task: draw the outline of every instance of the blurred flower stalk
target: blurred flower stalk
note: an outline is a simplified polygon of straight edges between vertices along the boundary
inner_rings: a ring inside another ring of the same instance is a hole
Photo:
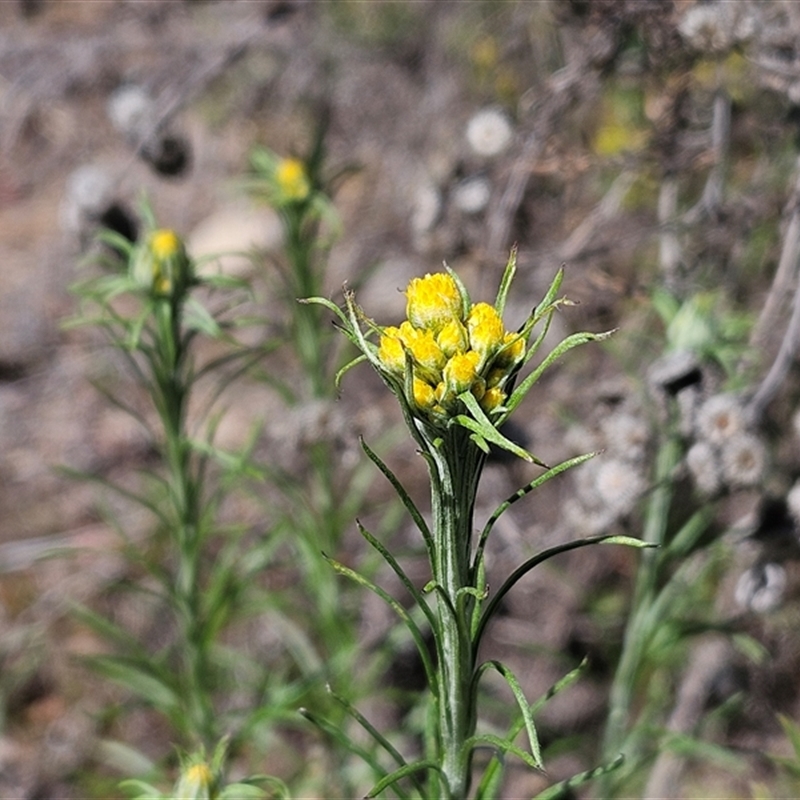
[[[322,294],[324,287],[324,264],[320,257],[339,228],[339,221],[334,208],[323,189],[321,170],[323,158],[324,125],[309,158],[281,157],[266,148],[256,148],[250,157],[254,175],[247,185],[252,193],[264,200],[280,214],[284,236],[283,250],[288,264],[280,266],[286,304],[291,314],[290,339],[310,386],[311,397],[318,398],[330,396],[330,379],[326,368],[330,361],[331,338],[328,330],[323,326],[318,308],[297,303],[297,299]]]
[[[430,563],[431,579],[420,592],[385,546],[359,524],[362,534],[381,554],[413,598],[433,633],[433,654],[429,650],[416,618],[380,587],[348,567],[332,561],[336,570],[375,592],[392,606],[408,627],[424,665],[431,698],[427,753],[421,761],[409,763],[371,727],[367,728],[390,754],[397,768],[385,772],[368,796],[374,796],[405,778],[412,778],[421,796],[464,800],[470,790],[473,750],[488,746],[499,755],[483,776],[476,797],[495,797],[502,758],[511,752],[535,769],[543,766],[531,709],[514,674],[498,660],[478,661],[478,649],[487,626],[504,595],[533,567],[559,552],[603,540],[639,546],[637,539],[599,535],[546,550],[526,561],[490,596],[486,578],[485,551],[494,523],[510,505],[561,472],[590,458],[591,454],[573,458],[551,468],[504,435],[501,428],[547,368],[570,349],[587,342],[602,341],[608,334],[577,333],[567,337],[523,376],[544,342],[553,313],[567,301],[557,297],[563,275],[559,272],[545,296],[518,331],[506,331],[502,316],[516,268],[516,252],[510,254],[494,304],[474,303],[457,275],[450,270],[413,279],[406,290],[406,320],[398,327],[382,327],[367,318],[350,291],[346,293],[344,310],[319,296],[308,301],[328,307],[338,318],[341,329],[361,353],[339,375],[358,362],[369,362],[399,402],[407,426],[429,471],[431,494],[431,525],[391,471],[365,444],[365,452],[391,482],[421,533]],[[476,493],[487,454],[494,445],[546,470],[502,504],[475,537],[474,521]],[[527,731],[530,749],[524,750],[513,743],[521,727],[513,727],[507,737],[478,732],[478,685],[485,672],[493,670],[504,677],[518,703],[523,726]],[[427,772],[427,784],[419,783],[419,772]]]

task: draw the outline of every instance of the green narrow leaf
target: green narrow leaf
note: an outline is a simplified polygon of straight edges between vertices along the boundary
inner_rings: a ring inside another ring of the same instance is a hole
[[[450,424],[458,424],[482,437],[487,441],[529,462],[535,463],[546,468],[545,464],[518,445],[503,436],[482,410],[476,398],[471,392],[467,391],[458,396],[473,416],[459,415],[453,418]]]
[[[220,800],[262,800],[267,797],[266,791],[260,787],[240,782],[227,785],[216,797]],[[281,797],[288,797],[287,793],[276,786],[279,789]]]
[[[759,641],[753,637],[743,633],[734,633],[732,637],[733,644],[736,649],[755,664],[764,664],[771,656],[769,650]],[[798,756],[800,759],[800,752]]]
[[[340,388],[342,379],[347,372],[354,367],[368,360],[367,355],[361,354],[346,364],[338,370],[334,377],[334,385],[337,390]]]
[[[609,535],[604,537],[596,543],[601,544],[612,544],[628,546],[640,549],[652,549],[658,547],[658,546],[630,536],[622,535]]]
[[[789,740],[795,753],[795,757],[800,761],[800,727],[792,720],[788,717],[782,714],[777,715],[780,724],[785,734]]]
[[[477,433],[470,434],[470,440],[474,442],[478,448],[488,455],[490,451],[490,447],[486,441],[482,436]]]
[[[377,550],[398,577],[403,585],[411,595],[425,615],[432,627],[436,626],[436,617],[423,596],[406,574],[389,550],[356,519],[356,523],[360,533],[373,548]]]
[[[223,334],[219,324],[205,307],[193,297],[189,297],[184,304],[184,314],[183,319],[186,328],[204,333],[211,338],[218,339]]]
[[[179,694],[165,682],[165,676],[154,674],[152,662],[141,659],[132,659],[116,656],[90,656],[85,659],[87,664],[107,678],[129,689],[150,705],[170,714],[180,706]]]
[[[624,761],[624,757],[620,754],[614,761],[609,764],[599,766],[591,770],[583,772],[552,786],[535,796],[532,800],[558,800],[558,798],[571,796],[573,790],[597,778],[610,773],[619,768]]]
[[[474,652],[477,653],[481,638],[486,626],[503,598],[517,582],[535,567],[556,555],[586,546],[602,543],[613,539],[616,544],[628,545],[640,548],[645,548],[654,546],[633,538],[625,536],[617,536],[609,534],[601,534],[595,536],[573,541],[555,546],[542,551],[529,559],[512,572],[495,595],[491,599],[484,610],[477,627],[474,639]]]
[[[498,424],[502,424],[521,402],[531,388],[539,379],[546,369],[567,352],[577,346],[590,342],[602,341],[612,335],[613,331],[597,334],[586,332],[573,334],[567,337],[546,356],[536,369],[529,373],[526,377],[514,391],[506,403],[506,412],[502,415]]]
[[[423,636],[418,626],[405,608],[386,591],[359,573],[351,569],[323,554],[323,556],[336,571],[368,589],[386,602],[395,612],[405,624],[413,638],[419,652],[432,694],[438,694],[436,674]]]
[[[392,758],[401,770],[409,766],[399,751],[347,700],[333,691],[328,686],[328,690],[331,695],[342,707]],[[412,780],[415,786],[422,796],[425,793],[422,786],[414,776]]]
[[[537,768],[544,769],[539,742],[531,710],[518,680],[512,671],[500,661],[492,660],[482,663],[476,672],[474,680],[475,688],[477,688],[477,682],[483,673],[489,669],[494,669],[505,679],[515,698],[521,712],[528,737],[531,750],[531,755]],[[505,739],[509,744],[513,743],[513,739]]]
[[[711,504],[707,504],[698,509],[681,528],[677,534],[673,537],[665,549],[664,554],[664,559],[681,559],[688,555],[695,546],[699,539],[708,528],[715,516],[715,507]]]
[[[475,800],[497,800],[500,791],[502,787],[503,773],[503,761],[495,755],[493,756],[483,774],[475,794]]]
[[[466,750],[473,750],[483,745],[488,745],[493,749],[503,754],[511,754],[516,756],[522,760],[525,764],[534,769],[542,769],[529,753],[503,738],[493,734],[479,734],[468,739],[463,746]]]
[[[487,765],[476,793],[476,800],[495,800],[502,782],[503,763],[501,759],[496,756]],[[575,682],[586,669],[589,663],[588,658],[584,658],[578,666],[569,672],[552,686],[530,706],[530,714],[535,715],[549,700]],[[513,741],[526,724],[521,715],[510,727],[505,740]]]
[[[468,290],[458,274],[454,271],[445,263],[444,267],[447,273],[455,282],[461,298],[462,309],[462,319],[466,319],[471,309],[472,305],[471,299]]]
[[[368,793],[364,798],[372,798],[377,797],[380,793],[400,780],[413,774],[425,770],[433,770],[439,773],[444,780],[444,776],[439,765],[432,761],[418,761],[404,766],[382,778]],[[395,791],[399,794],[399,790],[395,787]]]
[[[433,558],[433,538],[429,527],[413,500],[395,474],[386,465],[377,453],[365,442],[363,437],[359,437],[361,448],[367,455],[369,459],[383,474],[385,478],[389,481],[411,517],[425,541],[425,546],[431,559]]]
[[[300,298],[296,301],[302,304],[312,304],[321,305],[333,312],[345,328],[350,328],[350,321],[346,315],[338,305],[330,300],[323,297],[310,297],[308,298]]]
[[[152,512],[165,526],[169,526],[171,522],[167,515],[153,502],[141,495],[101,476],[68,467],[62,466],[58,471],[71,478],[99,484],[99,485],[116,493],[125,498],[138,504]]]
[[[559,693],[571,685],[585,672],[589,665],[589,659],[585,656],[578,666],[570,671],[549,688],[550,689],[533,703],[531,707],[531,712],[535,714],[551,699]]]
[[[131,636],[130,632],[117,625],[106,617],[92,610],[86,606],[74,603],[71,607],[71,612],[76,620],[90,628],[93,632],[118,649],[140,660],[148,658],[148,652]]]
[[[532,320],[536,323],[546,314],[551,310],[556,302],[556,296],[562,284],[565,273],[563,264],[556,273],[545,295],[535,309],[532,315]]]
[[[480,535],[472,569],[476,570],[482,556],[489,535],[494,525],[503,513],[513,504],[546,482],[565,471],[586,461],[596,456],[598,453],[589,453],[569,459],[554,466],[509,497],[498,506],[486,523]]]
[[[122,780],[118,785],[120,789],[125,793],[129,793],[134,800],[168,800],[169,795],[164,795],[155,787],[142,781],[133,779]]]
[[[505,267],[498,291],[494,306],[499,316],[503,317],[508,294],[516,272],[518,249],[516,243],[510,251],[509,258]]]
[[[387,776],[387,772],[369,751],[352,740],[342,729],[305,708],[300,708],[299,712],[303,717],[313,724],[334,741],[347,750],[360,758],[378,775],[383,777]],[[408,797],[403,793],[401,797]]]

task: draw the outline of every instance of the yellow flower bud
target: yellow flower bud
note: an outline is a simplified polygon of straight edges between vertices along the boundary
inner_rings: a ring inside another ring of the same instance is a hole
[[[448,322],[461,319],[462,300],[457,284],[451,276],[445,273],[426,274],[423,278],[413,278],[406,289],[407,303],[407,318],[416,329],[430,329],[437,334]]]
[[[275,181],[282,199],[289,202],[301,202],[307,198],[311,191],[311,185],[304,163],[297,158],[280,159],[275,169]]]
[[[386,327],[380,338],[378,354],[379,359],[387,370],[398,373],[403,373],[405,369],[405,353],[400,330],[395,327]]]
[[[420,409],[427,410],[433,407],[436,402],[436,397],[434,389],[426,382],[416,377],[413,380],[413,398],[415,403]]]
[[[457,395],[471,388],[477,377],[477,367],[480,360],[480,354],[475,351],[469,351],[465,353],[458,353],[448,360],[443,371],[443,377],[448,391]]]
[[[419,333],[407,344],[416,363],[428,371],[439,372],[444,365],[446,359],[444,354],[434,338],[433,333],[428,330]]]
[[[471,386],[471,391],[473,395],[476,399],[480,401],[483,397],[486,391],[486,381],[479,376]]]
[[[497,387],[493,387],[487,389],[480,400],[480,404],[483,410],[488,413],[502,405],[505,401],[507,394]]]
[[[473,305],[467,319],[467,328],[469,332],[469,337],[471,348],[485,357],[494,352],[503,341],[505,331],[502,320],[494,307],[484,302]]]
[[[439,332],[437,336],[437,343],[446,357],[450,358],[457,352],[462,352],[468,349],[469,343],[466,330],[463,325],[459,320],[453,319],[444,326]]]
[[[167,297],[182,293],[185,289],[189,278],[190,263],[181,240],[172,229],[159,229],[152,232],[143,244],[139,246],[131,262],[131,277],[140,285],[158,296]]]
[[[179,254],[182,247],[181,241],[175,232],[170,229],[159,229],[152,233],[150,239],[150,248],[154,258],[163,260]]]
[[[499,367],[509,367],[517,364],[524,355],[526,347],[524,339],[519,334],[508,332],[503,339],[503,346],[498,352],[494,364]]]
[[[175,791],[175,800],[209,800],[214,779],[214,775],[209,765],[204,762],[196,762],[188,766],[183,770]]]

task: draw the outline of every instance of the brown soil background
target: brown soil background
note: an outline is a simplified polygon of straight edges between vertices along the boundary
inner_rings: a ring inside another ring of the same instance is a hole
[[[185,234],[193,255],[255,248],[273,254],[279,246],[276,217],[247,198],[240,185],[255,143],[285,154],[304,153],[321,112],[330,115],[326,157],[332,169],[356,167],[333,194],[344,231],[331,250],[326,282],[334,299],[345,281],[364,281],[358,299],[372,317],[387,323],[399,319],[406,280],[449,262],[478,297],[491,299],[510,245],[518,243],[520,270],[509,311],[520,316],[539,299],[560,263],[566,263],[565,293],[580,304],[558,315],[557,331],[621,329],[613,345],[575,352],[543,381],[520,411],[517,430],[548,463],[576,453],[575,422],[590,429],[621,404],[638,408],[647,368],[660,352],[664,328],[648,304],[651,288],[666,285],[683,298],[698,290],[721,290],[718,316],[734,308],[762,321],[749,361],[755,390],[786,335],[793,275],[766,314],[764,308],[797,211],[800,3],[736,3],[736,19],[690,37],[684,25],[695,3],[640,0],[465,2],[181,2],[177,0],[10,0],[0,3],[0,700],[0,796],[9,799],[106,797],[113,780],[93,784],[86,774],[109,775],[98,749],[102,705],[118,698],[72,658],[100,645],[67,615],[71,601],[98,603],[129,568],[115,552],[115,535],[97,514],[98,488],[63,477],[60,464],[121,480],[148,463],[149,445],[136,426],[92,387],[93,380],[135,391],[120,365],[91,331],[61,327],[77,308],[69,287],[79,276],[98,212],[114,204],[133,213],[144,191],[161,223]],[[576,754],[553,759],[552,779],[592,766],[592,744],[606,711],[609,664],[625,618],[595,611],[597,597],[623,597],[635,570],[635,556],[606,548],[564,559],[516,588],[492,633],[493,654],[511,664],[535,696],[587,652],[596,660],[591,674],[545,712],[545,736],[576,735]],[[738,548],[720,582],[719,606],[768,649],[760,666],[730,655],[720,673],[748,688],[740,711],[705,734],[740,755],[740,773],[698,761],[687,766],[676,797],[751,797],[756,782],[786,791],[763,752],[789,754],[775,714],[798,718],[797,545],[780,551],[790,581],[780,606],[764,616],[734,608],[730,587],[764,549],[752,543]],[[244,442],[254,421],[269,420],[258,452],[298,464],[310,425],[333,425],[346,458],[358,452],[357,433],[375,436],[400,419],[385,391],[363,370],[348,377],[335,411],[287,411],[262,383],[244,380],[229,403],[218,444],[232,448]],[[721,532],[751,514],[764,494],[785,494],[800,464],[791,423],[798,389],[793,362],[762,422],[771,443],[771,470],[762,487],[730,497],[720,513]],[[492,567],[502,574],[540,546],[570,537],[561,512],[577,489],[566,478],[513,511],[498,532]],[[152,126],[188,144],[190,163],[177,177],[159,174],[109,121],[108,99],[123,83],[143,86],[154,99]],[[466,126],[479,109],[502,109],[514,135],[496,156],[480,155],[467,143]],[[155,758],[171,746],[158,721],[141,711],[114,733]],[[480,503],[486,511],[532,477],[522,465],[490,465]],[[105,204],[91,214],[69,192],[74,171],[89,164],[108,178]],[[401,438],[389,460],[417,497],[425,494],[421,464]],[[235,258],[225,268],[251,275],[264,311],[281,317],[263,270]],[[275,771],[314,756],[314,736],[297,737],[266,764]],[[366,647],[385,634],[391,618],[368,602],[361,613]],[[469,179],[482,179],[490,194],[486,207],[469,211],[458,194]],[[529,796],[546,783],[514,767],[506,797]],[[729,127],[715,139],[714,91],[730,99]],[[144,631],[147,611],[117,607],[114,614]],[[133,533],[146,524],[133,509],[114,508]],[[667,182],[676,184],[679,201],[659,213]],[[342,555],[357,562],[363,546],[354,532]],[[635,512],[619,525],[636,535],[641,521]],[[676,665],[669,690],[679,691],[684,665]],[[388,489],[376,482],[372,503],[388,499]],[[288,354],[271,368],[293,370]]]

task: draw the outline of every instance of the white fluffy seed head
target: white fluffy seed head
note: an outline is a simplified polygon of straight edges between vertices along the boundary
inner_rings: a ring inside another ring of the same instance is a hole
[[[466,133],[467,142],[475,154],[484,157],[492,157],[498,155],[508,148],[511,142],[513,133],[511,125],[505,113],[495,108],[485,108],[474,114],[467,124]]]
[[[632,511],[637,501],[644,491],[646,486],[641,470],[624,461],[617,459],[607,459],[599,462],[595,478],[596,491],[603,504],[620,516],[624,515]]]
[[[154,103],[148,92],[143,87],[133,84],[124,84],[116,89],[108,99],[107,108],[107,114],[114,127],[126,137],[135,138],[143,134],[148,124],[153,123],[154,111]]]
[[[762,441],[752,434],[742,433],[732,437],[723,443],[721,450],[721,459],[724,479],[732,487],[751,487],[757,485],[763,477],[766,465],[766,449]]]
[[[476,176],[467,179],[458,184],[453,191],[453,201],[459,210],[467,214],[477,214],[484,210],[488,205],[491,195],[491,186],[487,178],[480,176]]]
[[[745,427],[745,414],[739,398],[731,394],[719,394],[711,397],[703,403],[698,412],[696,420],[697,435],[701,438],[718,445],[742,432]]]

